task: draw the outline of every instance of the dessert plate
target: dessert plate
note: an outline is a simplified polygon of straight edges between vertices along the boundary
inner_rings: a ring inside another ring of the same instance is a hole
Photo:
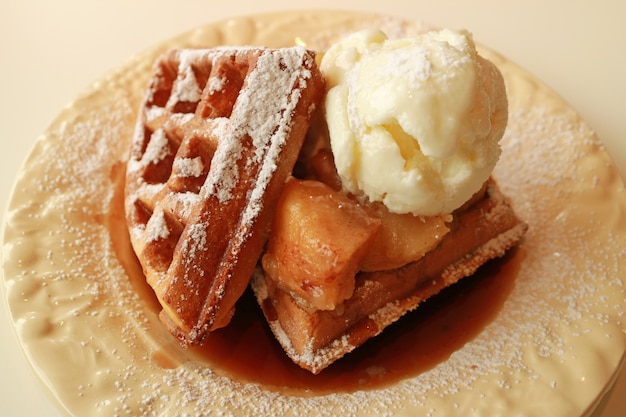
[[[504,151],[494,174],[504,192],[510,196],[520,217],[530,225],[522,248],[499,263],[492,265],[470,284],[426,307],[427,314],[411,315],[397,331],[382,336],[326,378],[313,379],[294,370],[278,358],[266,331],[253,325],[245,307],[235,330],[217,337],[211,349],[182,350],[158,321],[158,304],[146,284],[130,246],[123,214],[123,182],[126,158],[138,108],[155,58],[167,48],[243,44],[288,46],[298,42],[321,52],[342,35],[366,27],[379,27],[392,37],[424,31],[424,26],[388,17],[347,12],[315,11],[245,17],[206,25],[141,53],[107,75],[67,106],[37,142],[18,176],[4,226],[3,266],[5,294],[19,342],[40,379],[60,406],[69,416],[99,415],[170,416],[239,415],[329,416],[406,415],[444,416],[449,415],[569,416],[589,415],[610,386],[626,348],[624,271],[626,267],[626,191],[617,173],[595,135],[565,102],[521,68],[486,48],[480,50],[503,71],[510,98],[509,126],[502,143]],[[437,343],[408,336],[439,323]],[[385,367],[390,357],[402,358],[394,369]],[[480,300],[483,310],[467,306],[467,300]],[[447,311],[457,312],[453,320],[442,318]]]

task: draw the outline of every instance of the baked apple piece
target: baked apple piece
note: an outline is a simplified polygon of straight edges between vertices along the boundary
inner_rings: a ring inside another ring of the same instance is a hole
[[[374,241],[370,248],[368,255],[364,258],[360,269],[367,272],[386,270],[397,268],[418,260],[438,245],[450,229],[445,224],[453,218],[449,215],[427,216],[416,216],[410,213],[403,214],[390,212],[382,203],[371,203],[362,205],[371,217],[380,219],[381,225]]]
[[[272,228],[272,234],[262,261],[263,268],[279,287],[288,292],[306,308],[320,310],[333,310],[353,294],[355,285],[355,276],[376,235],[380,224],[380,220],[369,216],[365,210],[344,194],[336,191],[324,183],[313,180],[302,180],[291,178],[285,185],[278,203]]]

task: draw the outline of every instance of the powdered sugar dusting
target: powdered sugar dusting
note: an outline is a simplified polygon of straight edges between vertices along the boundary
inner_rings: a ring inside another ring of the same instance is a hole
[[[147,224],[146,229],[147,239],[146,237],[147,242],[151,242],[163,239],[165,239],[169,236],[170,232],[166,222],[164,214],[162,210],[157,210],[153,215]]]
[[[226,141],[217,151],[214,157],[218,171],[208,179],[206,187],[208,194],[215,193],[221,202],[231,199],[231,190],[237,184],[239,176],[238,167],[230,161],[237,161],[242,157],[241,138],[248,135],[251,139],[255,150],[255,156],[246,162],[251,165],[263,163],[263,166],[250,201],[258,202],[269,179],[276,168],[276,161],[288,135],[290,126],[289,120],[298,101],[301,86],[297,86],[297,80],[307,80],[311,75],[299,69],[305,56],[306,49],[297,47],[286,53],[282,50],[280,54],[267,51],[259,56],[256,68],[263,68],[263,70],[252,70],[247,79],[247,88],[238,96],[237,106],[249,110],[234,113],[228,133],[233,139]],[[256,203],[251,203],[246,217],[252,219],[261,207]],[[265,103],[265,106],[257,106],[253,103]],[[284,70],[279,69],[284,66]]]
[[[209,195],[216,195],[219,201],[223,203],[229,201],[232,197],[232,191],[238,182],[239,176],[239,169],[235,162],[240,160],[243,155],[243,150],[240,142],[236,140],[224,140],[221,146],[218,147],[213,157],[212,165],[216,167],[208,178],[204,186],[201,194],[202,198],[208,198]]]
[[[169,100],[166,106],[166,108],[172,109],[178,102],[196,102],[200,100],[202,90],[198,83],[191,64],[184,58],[188,58],[188,55],[182,55],[182,57],[179,68],[179,74],[174,84],[173,90]]]
[[[214,94],[217,92],[222,91],[222,90],[224,86],[227,81],[227,79],[219,77],[212,77],[209,83],[209,92],[210,94]]]
[[[194,158],[179,158],[174,161],[174,168],[180,176],[185,177],[198,177],[203,173],[204,166],[200,157]]]
[[[169,154],[168,141],[163,129],[158,129],[151,135],[145,152],[141,160],[131,164],[131,170],[136,170],[144,168],[150,164],[156,164],[167,157]]]

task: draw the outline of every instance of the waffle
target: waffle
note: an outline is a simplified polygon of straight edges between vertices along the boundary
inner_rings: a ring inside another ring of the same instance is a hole
[[[436,245],[421,258],[404,266],[387,270],[356,273],[353,295],[333,310],[313,309],[292,293],[286,290],[262,268],[258,268],[252,281],[252,287],[269,325],[277,339],[291,359],[301,367],[316,374],[372,337],[376,336],[386,327],[430,297],[461,279],[473,274],[479,267],[489,260],[504,255],[507,250],[518,245],[528,226],[517,218],[506,198],[502,195],[495,181],[490,179],[482,190],[470,202],[453,213],[447,232]]]
[[[125,196],[126,217],[134,250],[162,307],[160,318],[167,328],[185,345],[201,344],[209,331],[225,326],[230,321],[235,303],[247,286],[267,238],[275,204],[283,184],[292,171],[315,108],[320,104],[324,90],[323,79],[316,66],[314,53],[301,47],[274,49],[245,47],[235,48],[224,47],[204,50],[176,50],[165,53],[155,63],[153,76],[139,114],[127,168]]]

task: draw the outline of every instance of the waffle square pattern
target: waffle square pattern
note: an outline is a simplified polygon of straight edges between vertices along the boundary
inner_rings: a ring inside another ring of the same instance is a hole
[[[127,167],[125,195],[126,218],[133,247],[149,283],[163,308],[160,317],[168,329],[185,345],[200,344],[210,331],[225,326],[233,315],[235,303],[247,286],[267,239],[275,205],[283,185],[292,171],[314,112],[321,102],[324,89],[323,79],[316,65],[314,53],[299,47],[276,49],[241,47],[168,51],[158,59],[138,118]]]

